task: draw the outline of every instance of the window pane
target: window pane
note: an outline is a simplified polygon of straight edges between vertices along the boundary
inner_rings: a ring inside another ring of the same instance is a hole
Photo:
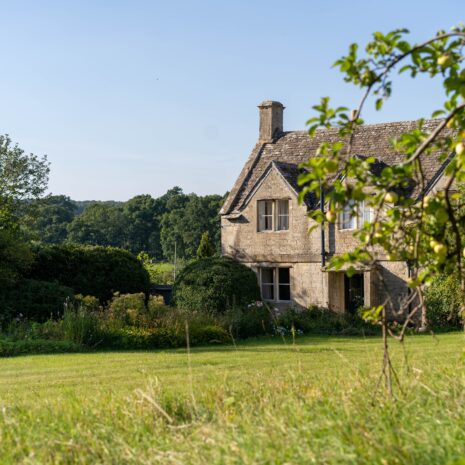
[[[259,231],[263,231],[265,229],[264,214],[265,206],[265,202],[261,201],[258,201],[258,227]]]
[[[284,301],[290,300],[290,268],[278,268],[278,290],[279,294],[278,299]]]
[[[279,285],[279,300],[283,301],[287,301],[291,300],[290,297],[290,285]]]
[[[279,284],[289,284],[290,282],[290,269],[288,268],[279,268]]]
[[[277,229],[280,230],[288,230],[289,228],[289,202],[286,198],[286,200],[278,200],[277,203],[277,221],[278,219],[277,225]]]
[[[274,300],[274,285],[268,285],[262,284],[262,298],[265,300]]]
[[[341,215],[340,225],[340,229],[344,230],[345,229],[355,229],[357,226],[357,217],[353,215],[353,202],[351,201],[345,206]]]
[[[258,227],[259,231],[272,230],[273,226],[272,222],[273,214],[273,200],[262,200],[258,202]]]
[[[274,295],[274,286],[275,268],[261,268],[261,282],[262,298],[266,300],[274,300],[275,296]]]
[[[262,283],[270,284],[274,284],[274,268],[261,268],[261,279]]]
[[[366,205],[365,206],[365,202],[362,202],[361,207],[361,211],[362,213],[361,217],[362,221],[362,225],[366,222],[371,222],[372,220],[372,208]]]

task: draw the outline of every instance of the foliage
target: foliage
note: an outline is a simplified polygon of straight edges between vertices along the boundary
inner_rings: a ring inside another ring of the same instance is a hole
[[[114,296],[109,305],[108,310],[111,319],[123,325],[136,325],[139,320],[147,313],[145,304],[146,298],[145,293],[128,294],[118,294],[117,292]]]
[[[462,194],[456,191],[458,184],[465,182],[465,70],[464,66],[465,26],[460,25],[449,32],[440,31],[433,37],[420,44],[413,44],[407,41],[408,30],[400,29],[385,33],[375,32],[363,51],[354,43],[349,48],[349,52],[334,63],[346,81],[363,90],[363,96],[357,110],[351,114],[344,106],[331,107],[329,97],[322,98],[320,104],[313,107],[317,115],[308,120],[309,133],[312,138],[320,128],[335,128],[336,142],[325,141],[319,145],[315,156],[301,166],[302,172],[298,181],[301,187],[300,199],[309,194],[319,196],[323,192],[326,201],[322,208],[311,213],[317,225],[335,221],[346,206],[352,206],[352,214],[356,215],[362,204],[372,209],[372,221],[367,221],[353,235],[360,240],[357,246],[343,254],[333,256],[329,263],[329,269],[344,270],[351,276],[361,264],[375,270],[379,259],[398,260],[408,263],[410,274],[408,285],[412,290],[409,301],[397,313],[407,317],[406,322],[396,328],[389,325],[387,314],[396,308],[392,300],[364,314],[371,320],[382,323],[385,346],[383,372],[392,395],[392,366],[388,352],[387,335],[391,334],[402,341],[409,324],[421,314],[421,327],[426,327],[425,287],[438,275],[456,273],[459,278],[461,293],[461,309],[465,309],[465,275],[463,266],[465,213]],[[375,169],[376,153],[358,156],[353,147],[358,128],[363,124],[362,111],[368,102],[373,103],[376,110],[381,110],[392,91],[394,75],[408,72],[412,78],[419,76],[437,77],[444,90],[443,106],[432,112],[432,118],[442,117],[426,124],[424,119],[420,119],[414,128],[401,134],[391,142],[393,151],[404,156],[402,163]],[[444,166],[445,187],[434,192],[425,177],[425,167],[433,161],[438,166]]]
[[[66,304],[61,324],[63,333],[63,339],[77,344],[81,346],[96,347],[101,343],[104,336],[101,328],[99,314],[95,312],[90,311],[82,305]]]
[[[434,330],[449,329],[458,329],[463,327],[463,321],[460,312],[462,297],[460,293],[460,284],[457,275],[440,275],[435,277],[425,291],[426,306],[428,323]]]
[[[260,294],[255,273],[248,267],[228,257],[213,257],[208,259],[197,260],[187,265],[178,276],[173,289],[173,301],[180,309],[190,311],[198,311],[215,314],[224,312],[228,308],[236,306],[245,306],[249,303],[260,299]]]
[[[123,211],[122,207],[118,205],[114,206],[101,203],[94,203],[87,208],[82,214],[74,218],[68,227],[68,231],[67,242],[78,244],[97,245],[128,248],[129,244],[129,238],[128,233],[129,221]]]
[[[33,260],[33,256],[29,247],[25,242],[18,238],[17,234],[11,229],[0,229],[0,289],[4,289],[8,286],[13,284],[20,278],[21,274],[29,268]]]
[[[125,327],[115,330],[107,335],[107,342],[112,349],[137,350],[165,349],[170,348],[186,347],[187,343],[187,335],[185,327],[184,326],[146,328],[140,327]],[[217,325],[188,328],[189,342],[190,346],[221,344],[229,343],[231,339],[228,333],[221,327]]]
[[[142,251],[146,251],[153,256],[161,257],[160,232],[160,227],[158,199],[154,199],[149,195],[139,195],[125,202],[123,206],[123,211],[128,221],[128,226],[127,233],[129,238],[128,245],[130,251],[136,254]]]
[[[187,196],[181,194],[177,197],[175,196],[166,204],[170,208],[163,216],[161,222],[161,234],[160,239],[164,257],[171,261],[174,259],[175,251],[178,258],[191,259],[195,257],[200,243],[201,237],[204,232],[208,232],[215,251],[219,251],[220,245],[220,227],[219,212],[224,200],[223,196],[213,195],[202,197],[193,194]]]
[[[50,354],[82,352],[83,351],[83,347],[71,341],[40,339],[12,340],[0,339],[0,357],[7,357],[31,354]]]
[[[57,244],[65,241],[68,234],[68,227],[75,215],[76,205],[69,197],[62,195],[54,196],[50,195],[36,201],[32,204],[34,207],[34,216],[24,219],[29,222],[26,226],[30,235],[34,239],[46,244]]]
[[[380,333],[379,328],[365,322],[359,315],[355,315],[345,312],[335,312],[330,309],[314,306],[307,309],[300,310],[295,308],[291,308],[277,316],[277,325],[288,330],[299,330],[305,334],[336,335],[371,335]]]
[[[30,278],[47,281],[54,281],[71,288],[77,293],[98,297],[101,303],[108,301],[112,297],[114,292],[128,293],[139,292],[147,293],[149,289],[149,277],[139,260],[127,251],[110,247],[63,245],[37,247],[35,254],[35,262],[29,273]]]
[[[208,232],[204,232],[202,235],[199,246],[197,250],[197,257],[198,259],[202,259],[212,257],[215,253],[214,247],[213,246],[210,241],[209,234]]]
[[[228,309],[221,315],[219,315],[219,320],[232,336],[237,339],[245,339],[251,337],[270,335],[274,334],[277,320],[275,312],[267,305],[257,301],[257,303],[248,305],[244,307],[233,307]]]
[[[202,197],[194,194],[184,194],[181,188],[175,186],[159,198],[153,198],[149,195],[138,195],[125,202],[105,201],[73,201],[65,196],[51,196],[37,200],[30,199],[21,203],[24,210],[27,205],[28,211],[33,209],[34,215],[24,214],[21,219],[28,233],[34,240],[47,244],[60,244],[64,243],[109,246],[124,248],[135,254],[146,252],[157,261],[174,259],[174,245],[176,241],[177,259],[190,259],[195,257],[203,232],[207,231],[214,250],[218,253],[220,246],[220,235],[219,212],[225,196],[211,195]]]
[[[28,209],[28,201],[39,198],[45,191],[48,182],[49,166],[46,156],[40,157],[33,154],[25,154],[23,150],[16,144],[14,146],[8,134],[0,136],[0,222],[2,229],[6,227],[18,229],[18,219],[22,209]]]
[[[142,263],[144,267],[147,271],[150,277],[151,284],[174,284],[174,265],[170,263],[162,262],[154,262],[152,258],[145,252],[141,252],[136,256]],[[183,261],[178,261],[176,265],[178,271],[182,269],[183,265]]]
[[[23,318],[39,322],[43,322],[51,318],[58,318],[62,316],[65,302],[70,299],[73,299],[73,289],[53,282],[49,282],[30,279],[22,279],[14,285],[3,289],[0,295],[1,317],[3,323],[14,318]]]

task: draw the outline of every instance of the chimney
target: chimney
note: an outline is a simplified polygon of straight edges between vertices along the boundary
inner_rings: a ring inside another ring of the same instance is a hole
[[[283,131],[283,111],[285,107],[280,102],[274,101],[263,101],[258,107],[260,111],[259,140],[260,142],[265,143],[273,142],[273,140],[276,136],[276,134]]]

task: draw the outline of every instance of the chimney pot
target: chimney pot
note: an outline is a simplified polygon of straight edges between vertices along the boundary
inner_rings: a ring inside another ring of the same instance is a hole
[[[261,143],[272,143],[277,134],[283,131],[283,111],[285,107],[280,102],[268,100],[261,103],[258,107],[260,111],[259,140]]]

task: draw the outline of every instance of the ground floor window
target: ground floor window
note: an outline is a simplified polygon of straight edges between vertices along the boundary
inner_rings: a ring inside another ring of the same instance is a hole
[[[290,267],[262,267],[260,270],[260,280],[262,295],[263,300],[283,301],[291,301],[290,282]]]

